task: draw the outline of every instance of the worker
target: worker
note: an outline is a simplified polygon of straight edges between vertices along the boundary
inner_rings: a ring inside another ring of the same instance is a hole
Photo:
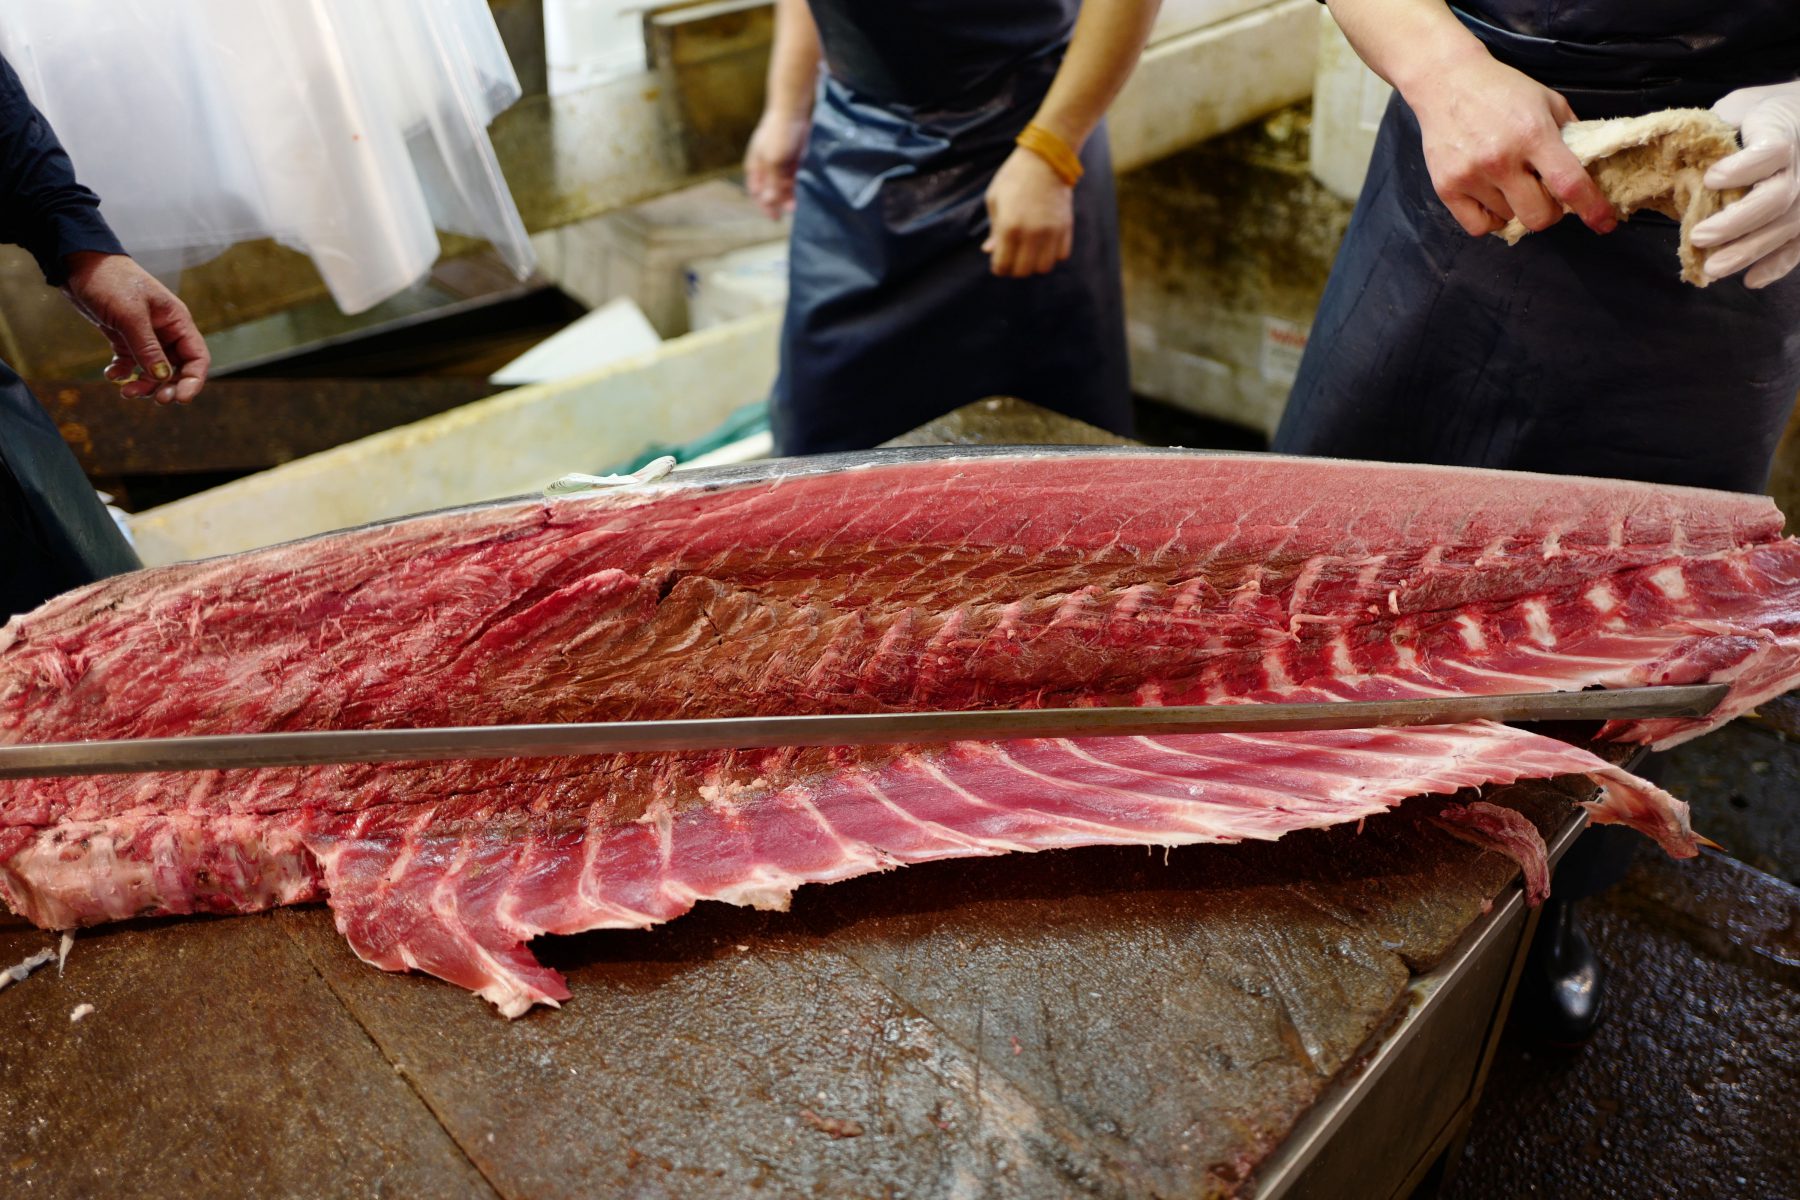
[[[160,403],[191,403],[205,382],[209,363],[206,345],[182,302],[125,254],[100,213],[96,196],[77,182],[69,158],[9,64],[0,61],[0,238],[32,253],[48,283],[61,289],[81,314],[98,327],[114,353],[105,373],[127,399],[153,398]],[[141,565],[48,415],[16,374],[0,363],[0,580],[0,620],[35,607],[61,591]]]
[[[1321,303],[1274,447],[1281,452],[1604,476],[1760,492],[1800,384],[1800,278],[1787,275],[1800,258],[1800,5],[1791,0],[1598,0],[1557,6],[1517,0],[1330,0],[1331,10],[1362,59],[1397,88],[1379,130],[1367,178]],[[1751,189],[1693,231],[1712,285],[1700,290],[1679,279],[1677,224],[1650,212],[1623,223],[1558,134],[1564,123],[1707,105],[1739,130],[1745,149],[1708,170],[1707,186]],[[1581,930],[1575,901],[1614,883],[1628,865],[1632,837],[1609,828],[1584,834],[1560,868],[1524,984],[1548,1041],[1579,1043],[1601,1018],[1604,972]],[[1512,247],[1489,235],[1514,216],[1535,233]]]
[[[1013,395],[1122,434],[1131,423],[1113,177],[1102,116],[1136,64],[1159,2],[1151,0],[971,0],[955,3],[778,0],[766,107],[748,147],[744,168],[750,193],[772,216],[791,210],[790,285],[771,415],[777,449],[788,454],[867,448],[983,396]]]

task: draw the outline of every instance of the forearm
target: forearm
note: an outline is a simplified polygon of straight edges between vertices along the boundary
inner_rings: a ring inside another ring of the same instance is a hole
[[[774,34],[767,80],[765,111],[788,117],[804,116],[811,111],[821,54],[818,32],[806,0],[776,0]]]
[[[30,100],[12,67],[0,58],[0,240],[20,245],[32,253],[49,283],[60,284],[67,275],[66,258],[80,251],[119,254],[122,249],[99,213],[99,203],[93,193],[78,183],[69,159],[44,118]]]
[[[1416,93],[1466,66],[1473,57],[1490,58],[1484,45],[1458,21],[1444,0],[1329,0],[1330,11],[1361,59],[1411,103],[1416,103]]]
[[[1086,0],[1080,11],[1065,58],[1032,123],[1059,135],[1070,147],[1078,150],[1097,126],[1137,64],[1160,5],[1160,0]]]

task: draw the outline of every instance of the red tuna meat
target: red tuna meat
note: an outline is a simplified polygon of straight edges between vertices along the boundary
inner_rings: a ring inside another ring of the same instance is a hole
[[[1111,451],[893,454],[723,470],[575,500],[510,502],[410,519],[241,555],[141,572],[68,594],[0,629],[0,742],[281,730],[1007,706],[1328,700],[1729,681],[1732,699],[1710,720],[1618,723],[1606,737],[1671,745],[1794,685],[1800,554],[1767,498],[1619,482],[1271,457]],[[654,925],[710,898],[779,908],[795,888],[928,859],[1108,843],[1228,842],[1357,819],[1415,795],[1528,777],[1587,773],[1599,786],[1593,818],[1635,825],[1678,856],[1694,852],[1683,804],[1582,750],[1520,729],[1471,724],[1412,729],[591,757],[102,777],[0,783],[0,892],[14,910],[51,929],[145,914],[243,911],[325,897],[358,955],[385,969],[421,969],[479,992],[511,1016],[569,993],[524,947],[537,934]]]

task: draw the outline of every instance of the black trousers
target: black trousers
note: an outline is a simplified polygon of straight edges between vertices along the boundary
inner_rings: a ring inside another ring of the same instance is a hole
[[[0,364],[0,623],[13,614],[29,611],[59,593],[113,575],[138,568],[142,564],[117,527],[50,418],[15,373]]]

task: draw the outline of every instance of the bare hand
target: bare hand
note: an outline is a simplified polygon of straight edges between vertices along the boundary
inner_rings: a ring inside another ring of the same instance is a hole
[[[1073,188],[1064,182],[1044,160],[1029,150],[1015,148],[996,174],[985,196],[991,232],[980,248],[991,257],[991,270],[996,276],[1021,278],[1048,272],[1071,255],[1073,235]]]
[[[744,164],[747,190],[752,198],[772,220],[792,212],[794,207],[794,181],[810,128],[810,116],[795,117],[766,110],[757,125],[748,144]]]
[[[1565,206],[1598,234],[1613,231],[1618,217],[1602,192],[1561,138],[1560,127],[1576,119],[1565,97],[1483,53],[1446,64],[1406,96],[1419,120],[1426,163],[1437,195],[1470,236],[1490,234],[1516,216],[1529,230],[1542,231],[1562,219]]]
[[[207,347],[186,306],[172,292],[127,256],[82,251],[65,259],[70,272],[62,289],[77,309],[106,335],[115,356],[104,372],[107,379],[121,386],[121,394],[129,400],[154,396],[158,404],[189,403],[201,392],[211,363]]]

